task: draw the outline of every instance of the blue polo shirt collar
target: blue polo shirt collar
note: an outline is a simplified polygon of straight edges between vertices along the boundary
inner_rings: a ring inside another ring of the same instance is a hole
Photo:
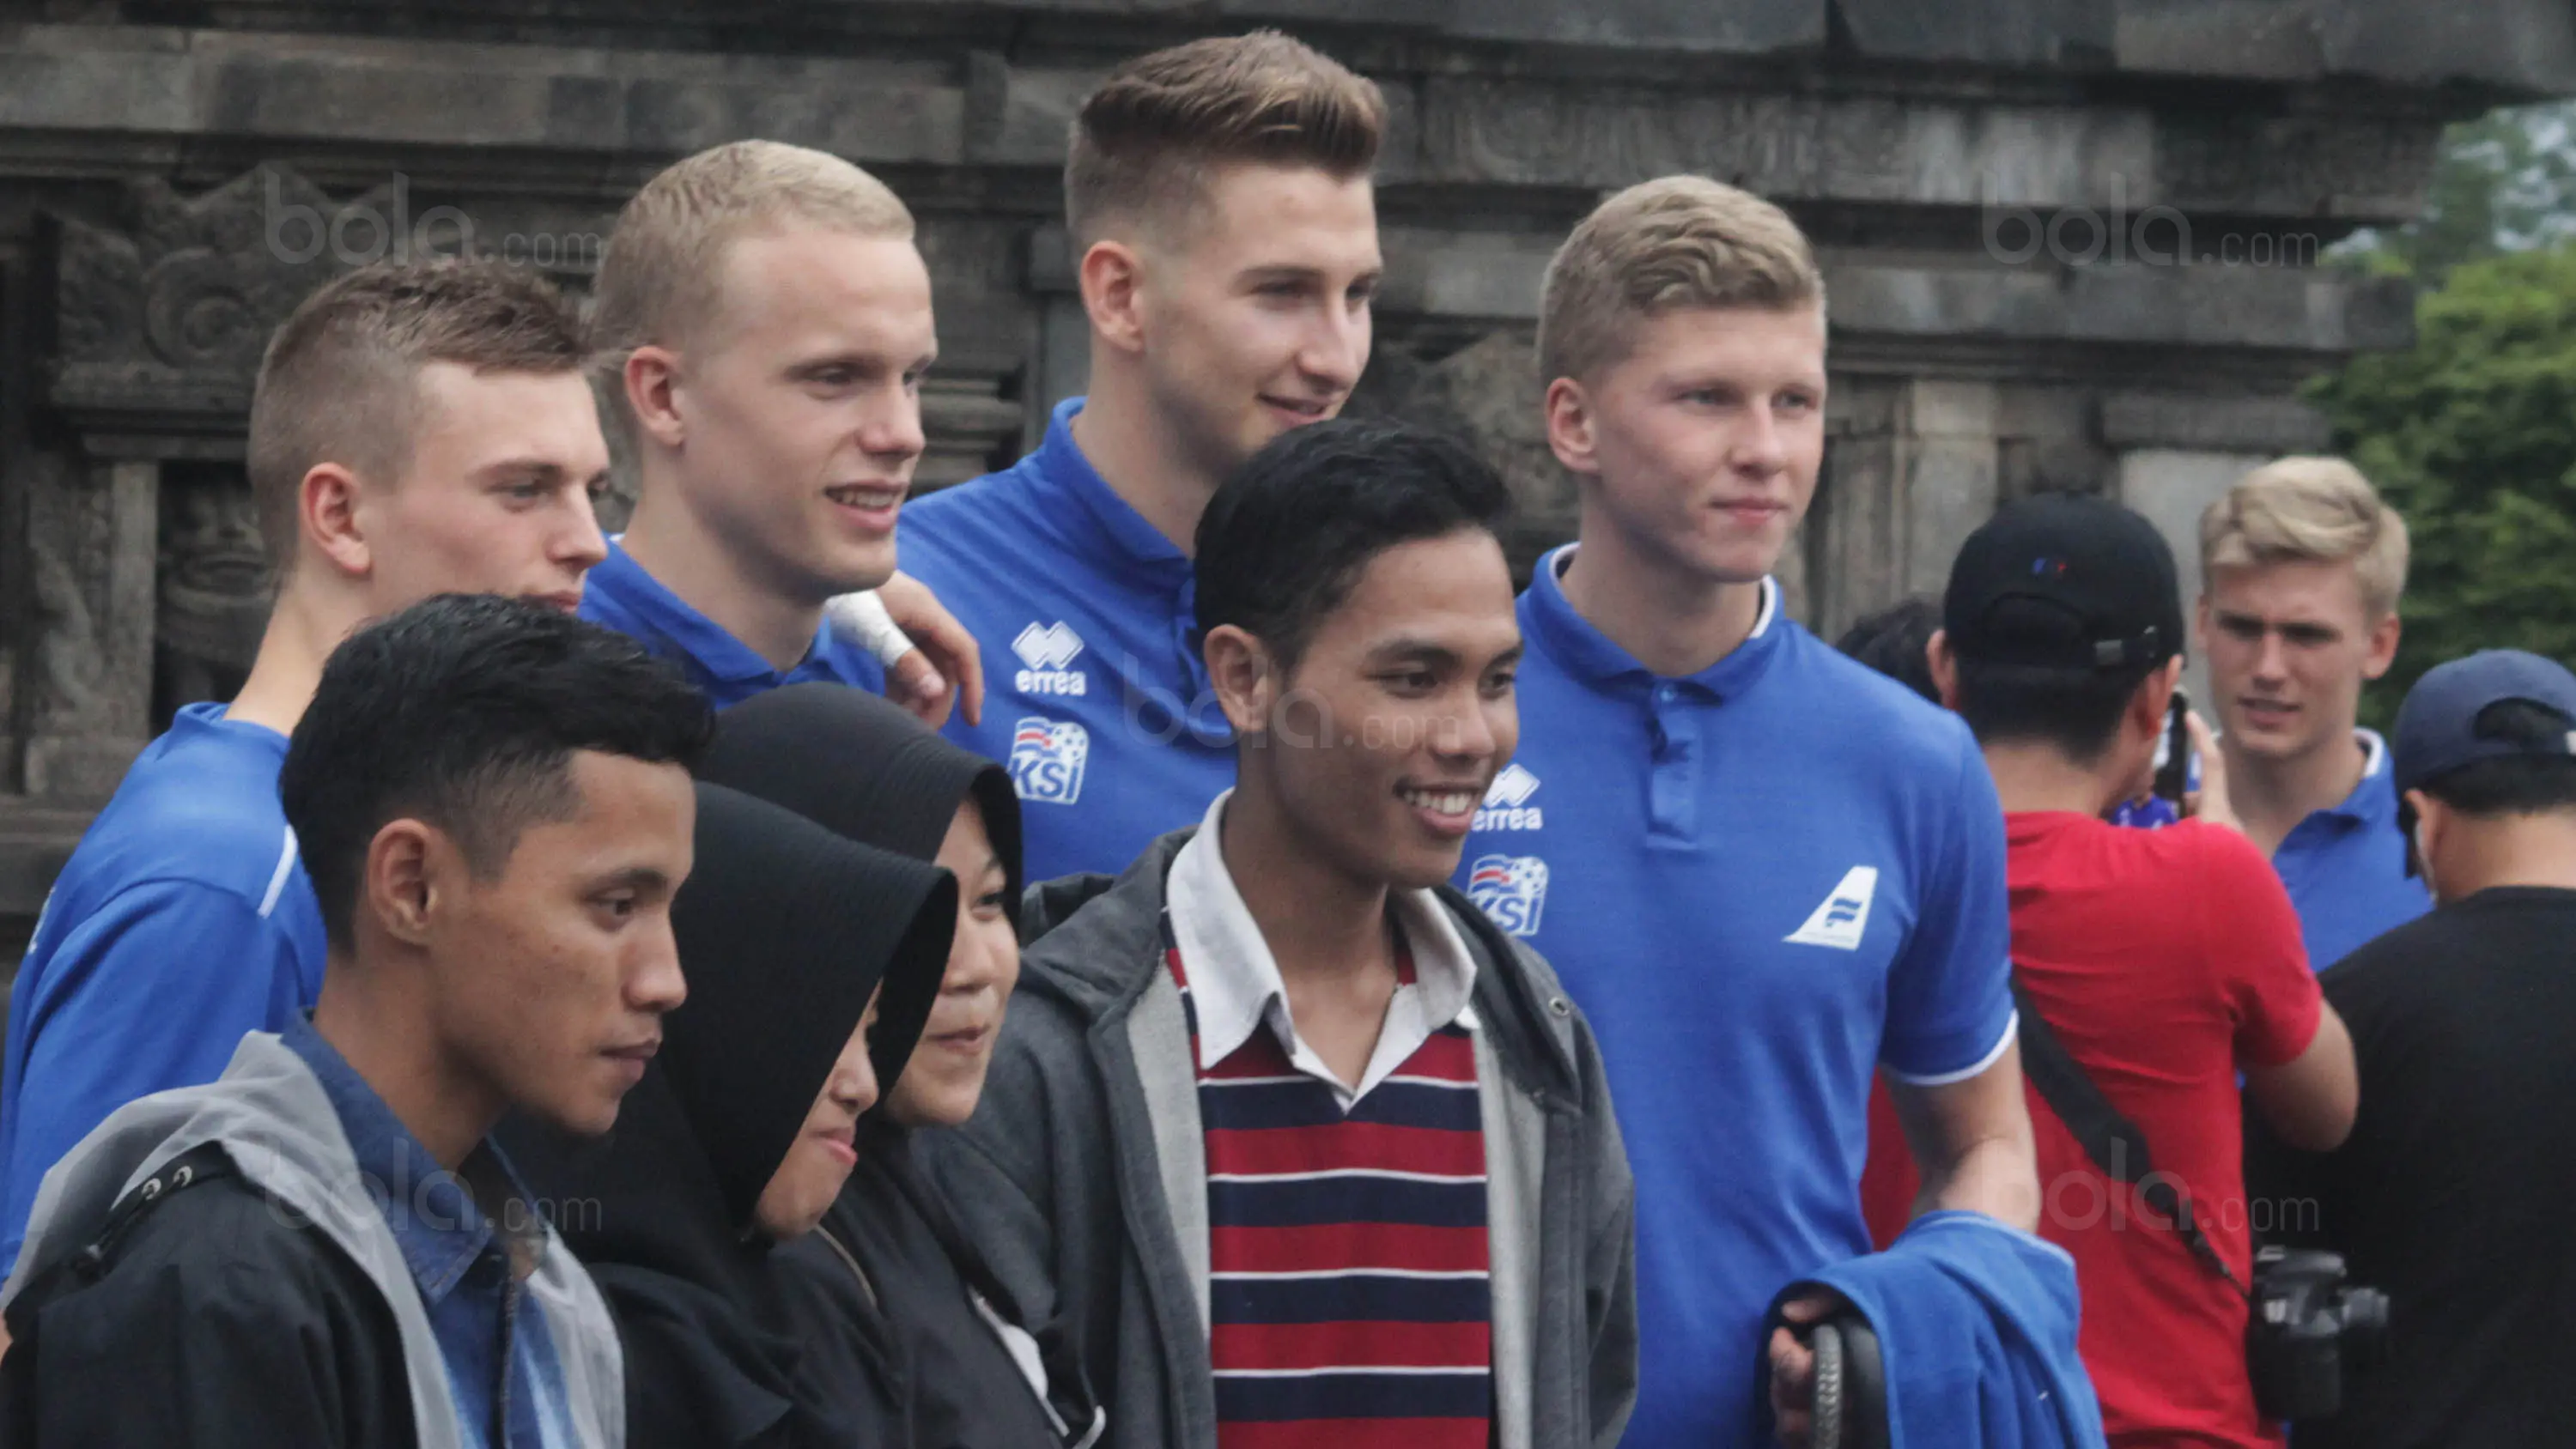
[[[1179,677],[1190,682],[1193,701],[1213,697],[1196,637],[1195,576],[1191,558],[1116,493],[1083,453],[1070,428],[1088,400],[1077,396],[1058,403],[1034,460],[1037,477],[1067,497],[1071,505],[1060,513],[1073,554],[1107,563],[1113,571],[1165,593],[1171,602],[1165,626]],[[1230,747],[1233,734],[1212,711],[1194,708],[1176,716],[1152,702],[1157,693],[1155,672],[1142,661],[1118,661],[1128,700],[1139,701],[1140,718],[1148,727],[1184,729],[1211,747]]]
[[[641,623],[670,639],[713,677],[727,683],[780,683],[827,647],[831,638],[828,617],[819,627],[803,659],[784,672],[664,586],[622,549],[622,535],[609,541],[607,556],[587,575],[585,590],[604,590]]]
[[[1532,647],[1542,651],[1574,678],[1604,693],[1633,694],[1669,704],[1685,696],[1718,703],[1748,690],[1776,656],[1786,631],[1779,627],[1780,595],[1775,579],[1763,578],[1760,608],[1752,630],[1739,646],[1706,668],[1688,676],[1660,678],[1581,615],[1564,595],[1561,576],[1579,544],[1566,544],[1542,557],[1527,594],[1524,626]]]
[[[389,1227],[424,1302],[434,1309],[496,1243],[496,1231],[460,1174],[443,1168],[343,1056],[299,1014],[288,1022],[280,1037],[313,1071],[340,1122],[368,1192]],[[526,1201],[525,1189],[488,1141],[477,1150],[487,1154],[512,1195]]]
[[[1081,450],[1071,431],[1072,420],[1082,411],[1088,399],[1076,396],[1057,404],[1036,456],[1038,475],[1062,490],[1077,507],[1066,521],[1078,531],[1092,535],[1091,542],[1158,577],[1167,576],[1176,582],[1187,579],[1191,567],[1189,557],[1114,491]]]
[[[2352,792],[2341,803],[2315,813],[2354,824],[2367,826],[2385,823],[2393,817],[2395,796],[2380,778],[2389,769],[2389,750],[2380,733],[2367,729],[2355,729],[2355,739],[2365,750],[2365,767]]]

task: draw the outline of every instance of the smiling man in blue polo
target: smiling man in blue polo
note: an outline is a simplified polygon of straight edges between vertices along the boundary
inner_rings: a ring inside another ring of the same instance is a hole
[[[1919,1207],[1975,1209],[2028,1228],[2038,1204],[2009,987],[2002,812],[1977,746],[1959,721],[1832,650],[1784,615],[1771,571],[1812,495],[1822,454],[1826,385],[1823,283],[1804,237],[1778,208],[1733,188],[1686,176],[1647,183],[1610,199],[1576,230],[1550,266],[1539,337],[1551,446],[1579,482],[1581,542],[1546,556],[1518,607],[1525,637],[1519,754],[1488,790],[1458,879],[1491,919],[1545,954],[1596,1027],[1637,1180],[1641,1396],[1625,1442],[1648,1447],[1755,1444],[1764,1313],[1782,1288],[1871,1248],[1857,1200],[1872,1072],[1886,1071],[1927,1182]],[[1803,1366],[1786,1335],[1771,1350],[1794,1384]]]
[[[1263,32],[1191,42],[1122,65],[1085,102],[1073,129],[1065,177],[1066,215],[1091,328],[1089,396],[1058,405],[1040,447],[1011,468],[935,494],[907,507],[901,542],[904,565],[958,613],[990,667],[995,701],[982,722],[951,721],[951,739],[1007,764],[1024,803],[1028,878],[1120,870],[1161,833],[1193,823],[1234,778],[1234,739],[1193,642],[1192,538],[1208,499],[1230,472],[1275,436],[1339,412],[1369,358],[1371,297],[1381,269],[1371,175],[1386,115],[1377,86],[1285,35]]]

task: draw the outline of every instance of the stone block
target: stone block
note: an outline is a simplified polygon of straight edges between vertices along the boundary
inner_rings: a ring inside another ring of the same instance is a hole
[[[2090,70],[2108,68],[2113,58],[2116,18],[2114,0],[1952,0],[1933,6],[1918,0],[1835,0],[1856,51],[1871,58],[1956,62],[1984,66]]]
[[[1537,317],[1546,268],[1561,238],[1551,235],[1435,231],[1393,227],[1384,229],[1380,239],[1388,267],[1377,304],[1385,312],[1534,321]]]
[[[2417,86],[2460,84],[2525,96],[2562,95],[2576,88],[2576,11],[2561,0],[2484,0],[2472,5],[2427,5],[2420,0],[2344,0],[2322,7],[2322,35],[2327,64],[2334,73],[2367,76]]]
[[[2119,500],[2151,521],[2173,549],[2186,609],[2202,590],[2198,551],[2198,524],[2201,513],[2249,470],[2267,460],[2266,455],[2155,448],[2125,452],[2119,459],[2117,493]],[[2199,701],[2209,699],[2204,666],[2196,659],[2186,670],[2185,686]]]
[[[1848,264],[1828,267],[1835,326],[1839,332],[1930,337],[2267,348],[2332,354],[2403,346],[2412,340],[2411,286],[2401,279],[2223,266],[2100,266],[2044,270]]]
[[[2129,71],[2280,81],[2304,81],[2323,75],[2327,63],[2320,5],[2310,0],[2117,0],[2114,51],[2118,68]]]
[[[2331,428],[2319,411],[2294,398],[2123,392],[2104,396],[2100,402],[2099,434],[2104,445],[2117,449],[2158,448],[2269,455],[2313,451],[2327,445]]]
[[[1826,0],[1735,0],[1721,5],[1702,0],[1588,0],[1574,5],[1553,0],[1463,0],[1448,26],[1449,33],[1472,39],[1545,42],[1627,49],[1757,54],[1800,49],[1821,49],[1827,37]]]
[[[1715,176],[1775,198],[1968,206],[2149,204],[2157,171],[2152,118],[2142,110],[1990,105],[1875,96],[1691,91],[1636,92],[1481,78],[1432,76],[1422,87],[1422,180],[1611,188],[1682,171]]]

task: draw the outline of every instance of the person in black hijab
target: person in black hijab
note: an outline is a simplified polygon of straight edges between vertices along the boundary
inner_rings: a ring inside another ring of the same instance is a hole
[[[815,683],[775,690],[727,711],[700,775],[801,812],[844,836],[949,868],[961,882],[957,926],[939,998],[911,1064],[863,1128],[860,1164],[819,1230],[786,1255],[811,1271],[811,1284],[862,1283],[904,1353],[915,1442],[923,1449],[1016,1449],[1045,1444],[1084,1445],[1096,1434],[1100,1418],[1064,1323],[1031,1324],[959,1228],[937,1183],[914,1158],[914,1133],[958,1125],[974,1112],[1019,967],[1016,929],[1022,888],[1018,801],[1004,769],[947,741],[883,699],[838,686]],[[832,1336],[843,1302],[808,1294],[818,1338]]]
[[[910,1443],[898,1353],[853,1312],[820,1337],[792,1306],[801,1296],[780,1247],[807,1235],[834,1201],[860,1150],[857,1128],[885,1082],[898,1078],[936,1000],[957,912],[955,879],[937,866],[851,841],[776,806],[700,782],[693,871],[674,901],[671,919],[688,996],[665,1020],[663,1046],[606,1140],[577,1147],[533,1130],[520,1130],[510,1148],[616,1314],[626,1361],[629,1444],[639,1449],[837,1449]]]

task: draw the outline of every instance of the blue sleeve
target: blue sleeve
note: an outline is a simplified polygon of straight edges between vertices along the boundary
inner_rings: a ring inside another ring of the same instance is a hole
[[[0,1168],[0,1264],[14,1262],[46,1170],[120,1106],[156,1091],[209,1082],[220,1076],[245,1032],[277,1028],[302,1002],[294,941],[286,922],[266,917],[235,893],[192,882],[150,882],[121,891],[59,940],[33,993],[14,1005],[29,1016],[8,1157]]]
[[[1894,1076],[1922,1085],[1935,1085],[1977,1074],[2001,1052],[2015,1020],[2010,988],[2010,933],[2003,815],[1991,776],[1963,726],[1957,784],[1939,813],[1942,827],[1929,833],[1936,847],[1916,864],[1922,882],[1914,931],[1891,969],[1882,1060]]]

